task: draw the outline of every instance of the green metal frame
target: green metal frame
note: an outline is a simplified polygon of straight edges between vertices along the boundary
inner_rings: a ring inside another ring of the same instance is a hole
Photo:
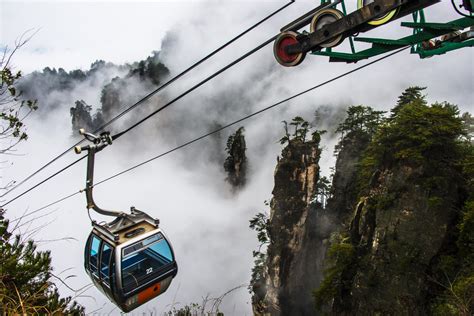
[[[413,28],[413,34],[399,39],[372,38],[360,37],[349,37],[351,49],[351,53],[343,52],[336,52],[331,49],[327,49],[323,51],[313,51],[312,55],[328,56],[331,62],[344,62],[351,63],[366,59],[398,49],[407,46],[412,46],[411,53],[418,54],[421,58],[425,58],[446,53],[450,51],[466,47],[474,47],[474,39],[470,39],[460,42],[450,42],[446,41],[441,43],[440,47],[427,50],[422,48],[422,43],[431,39],[470,27],[474,27],[474,17],[465,17],[445,23],[427,23],[425,17],[423,10],[413,12],[413,22],[402,22],[401,26]],[[371,48],[356,52],[354,46],[354,41],[370,43],[373,44]],[[342,13],[346,14],[346,10],[344,0],[341,0]],[[328,1],[322,0],[321,4]],[[469,1],[474,5],[474,0]]]

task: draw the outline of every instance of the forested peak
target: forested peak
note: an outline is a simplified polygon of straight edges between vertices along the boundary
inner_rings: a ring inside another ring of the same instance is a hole
[[[161,61],[159,57],[159,51],[153,51],[151,56],[149,56],[144,60],[139,61],[132,64],[131,68],[128,74],[128,77],[138,76],[142,80],[150,80],[153,84],[158,85],[163,79],[169,75],[169,70]]]
[[[403,162],[415,165],[420,165],[428,161],[432,162],[437,161],[441,162],[447,159],[454,159],[458,152],[457,148],[460,140],[465,133],[464,125],[457,106],[451,104],[446,102],[427,105],[425,99],[416,99],[405,105],[392,115],[390,122],[382,125],[376,134],[373,145],[369,149],[373,151],[373,158],[381,163],[388,164],[395,162]]]
[[[472,228],[473,217],[472,188],[468,179],[472,178],[473,147],[466,135],[470,125],[471,114],[460,115],[458,107],[447,102],[438,102],[428,105],[420,87],[412,87],[403,92],[395,109],[391,110],[391,116],[378,124],[371,139],[360,153],[359,162],[353,166],[357,172],[356,199],[350,204],[352,212],[339,231],[335,232],[327,252],[325,277],[315,292],[316,303],[324,313],[368,315],[375,310],[391,311],[396,314],[417,311],[423,314],[448,315],[469,315],[474,308],[472,300],[474,288],[473,270],[472,243],[474,236]],[[409,298],[405,303],[400,304],[400,297]],[[338,162],[344,158],[342,150],[338,157]],[[335,180],[341,170],[337,167]],[[341,192],[346,195],[347,186]],[[334,181],[333,186],[339,187],[338,183]],[[338,214],[336,209],[328,209]]]
[[[35,71],[30,75],[36,79],[43,78],[48,78],[55,77],[62,80],[63,86],[59,88],[72,88],[73,82],[80,82],[85,80],[96,72],[101,71],[115,67],[124,67],[122,66],[118,66],[112,63],[101,60],[97,60],[91,64],[89,70],[75,69],[67,71],[61,67],[57,69],[56,68],[46,67],[41,71]]]
[[[471,141],[474,128],[474,120],[469,113],[460,114],[458,107],[448,102],[427,103],[422,87],[414,86],[403,91],[390,115],[366,105],[350,106],[335,130],[340,136],[336,149],[336,163],[331,183],[319,175],[318,161],[310,156],[307,147],[316,145],[309,136],[310,125],[302,118],[297,116],[290,122],[283,121],[284,135],[280,140],[284,147],[275,172],[275,184],[269,218],[260,214],[251,221],[251,228],[257,229],[261,250],[254,253],[256,259],[252,277],[253,305],[255,314],[290,315],[369,315],[376,311],[387,314],[404,314],[412,312],[433,315],[470,315],[474,309],[472,298],[474,294],[473,257],[474,233],[473,172],[474,148]],[[304,201],[308,188],[314,190],[308,213],[302,212],[304,208],[296,207]],[[318,174],[317,180],[295,188],[305,176]],[[300,300],[312,290],[314,295],[313,302]],[[327,200],[316,197],[329,191]]]
[[[86,130],[95,130],[102,126],[106,121],[111,119],[124,106],[128,103],[132,104],[136,99],[129,93],[131,84],[138,82],[145,84],[143,85],[157,86],[169,75],[169,71],[165,65],[161,63],[159,56],[159,52],[153,51],[152,55],[141,61],[119,67],[127,70],[126,74],[122,72],[121,76],[114,76],[103,84],[100,91],[100,106],[88,105],[85,100],[76,101],[74,106],[70,108],[70,112],[73,132],[76,132],[78,128],[86,128]],[[91,70],[85,74],[86,77],[94,73],[112,66],[113,65],[102,60],[97,60],[91,66]],[[95,111],[92,110],[96,107]]]

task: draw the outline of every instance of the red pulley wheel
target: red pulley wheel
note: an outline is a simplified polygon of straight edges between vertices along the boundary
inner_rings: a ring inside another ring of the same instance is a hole
[[[275,41],[274,46],[274,55],[277,61],[282,65],[286,67],[297,66],[303,61],[306,54],[305,53],[289,54],[286,52],[285,48],[291,45],[298,43],[297,37],[297,33],[291,31],[287,32],[284,32],[279,35]]]

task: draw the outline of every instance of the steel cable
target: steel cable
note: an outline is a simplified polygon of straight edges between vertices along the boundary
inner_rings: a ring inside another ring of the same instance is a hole
[[[94,187],[102,184],[146,164],[190,145],[212,135],[239,123],[280,105],[305,94],[344,77],[395,55],[411,47],[412,46],[407,46],[382,57],[337,76],[323,82],[289,97],[275,103],[243,117],[237,120],[227,124],[219,128],[180,145],[160,154],[115,174],[97,182]],[[32,212],[26,214],[22,217],[28,216],[71,197],[83,191],[83,190],[76,192],[40,208]]]
[[[130,111],[134,108],[148,99],[159,91],[179,78],[235,41],[256,27],[293,3],[295,2],[293,0],[282,7],[229,41],[176,76],[144,97],[98,129],[92,133],[96,133],[112,123],[116,120]],[[166,108],[183,97],[230,68],[251,55],[265,46],[276,38],[276,36],[258,46],[258,49],[254,49],[239,58],[191,88],[179,96],[153,112],[153,113],[136,123],[131,127],[120,133],[114,135],[113,139],[116,139],[142,123],[148,119]],[[76,146],[82,143],[85,140],[81,140],[40,168],[2,195],[0,197],[3,197],[30,179],[56,161],[62,157]],[[79,162],[80,161],[76,161],[62,169],[51,176],[28,189],[2,205],[0,207],[3,207],[29,192]]]
[[[230,40],[207,55],[171,79],[148,94],[132,105],[128,107],[109,121],[94,131],[93,132],[94,134],[99,132],[132,110],[169,85],[183,76],[190,71],[215,55],[220,51],[227,47],[242,37],[246,34],[260,25],[295,2],[294,0],[291,1],[253,25]],[[81,140],[64,151],[21,181],[13,187],[1,195],[0,198],[5,196],[29,180],[65,155],[76,146],[82,143],[85,140]],[[34,188],[38,186],[35,184]],[[30,192],[30,189],[26,191]],[[4,206],[10,202],[3,205]]]

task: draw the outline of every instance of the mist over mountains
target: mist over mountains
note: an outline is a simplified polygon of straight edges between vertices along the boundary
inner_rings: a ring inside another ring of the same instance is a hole
[[[335,163],[333,148],[337,141],[336,127],[345,117],[345,110],[349,105],[368,104],[379,110],[391,108],[401,91],[411,85],[428,86],[428,100],[452,100],[465,109],[472,107],[472,78],[464,65],[473,58],[462,51],[422,61],[411,55],[398,55],[387,63],[378,65],[281,106],[245,123],[245,142],[248,167],[245,186],[234,192],[226,181],[227,175],[223,167],[226,156],[225,149],[228,136],[236,131],[240,126],[224,131],[97,188],[97,200],[105,206],[125,210],[133,205],[159,218],[175,249],[180,271],[169,292],[137,312],[161,312],[174,304],[199,303],[204,295],[218,296],[230,289],[249,282],[253,264],[252,251],[258,243],[253,232],[248,227],[248,220],[258,212],[267,209],[263,202],[272,198],[275,167],[282,147],[278,141],[284,133],[282,120],[289,121],[298,114],[304,117],[317,129],[329,131],[322,136],[318,151],[318,173],[328,176]],[[106,61],[95,61],[89,69],[69,70],[48,68],[25,76],[21,86],[27,96],[39,100],[39,109],[29,124],[31,139],[20,149],[26,156],[14,158],[16,172],[6,171],[6,177],[20,179],[48,160],[56,153],[78,140],[77,128],[94,129],[137,101],[235,33],[271,6],[265,2],[257,11],[244,6],[201,8],[206,15],[195,14],[170,31],[164,39],[160,51],[128,64],[115,65]],[[176,103],[122,138],[100,154],[96,163],[99,180],[176,146],[354,67],[346,64],[329,64],[326,59],[311,56],[297,69],[283,69],[274,62],[270,46],[263,50]],[[51,249],[56,271],[70,269],[78,277],[69,279],[75,289],[89,283],[82,266],[84,242],[90,226],[85,209],[85,197],[80,195],[40,214],[53,213],[38,220],[38,224],[52,222],[38,237],[48,240],[68,236],[78,241],[45,244],[43,249]],[[112,132],[119,132],[270,36],[290,18],[286,16],[263,27],[262,33],[254,34],[149,100],[109,127]],[[19,215],[27,209],[34,209],[84,187],[85,165],[80,165],[32,195],[26,200],[12,205],[8,214]],[[222,306],[226,314],[242,315],[251,313],[251,298],[245,286],[227,297]],[[94,288],[78,299],[90,310],[114,311],[114,306]],[[64,163],[77,157],[71,152]],[[443,82],[456,83],[456,90]],[[60,285],[63,293],[71,293],[67,288]],[[203,21],[202,16],[217,17]],[[215,30],[212,35],[202,30]],[[297,16],[297,9],[288,13]]]

